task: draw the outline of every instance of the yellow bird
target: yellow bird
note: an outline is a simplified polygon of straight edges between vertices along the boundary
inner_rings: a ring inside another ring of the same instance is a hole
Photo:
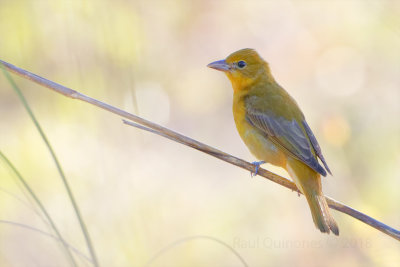
[[[334,219],[331,215],[322,191],[321,180],[321,175],[326,176],[327,172],[331,174],[328,166],[322,154],[319,144],[307,123],[303,114],[296,102],[272,77],[268,63],[261,58],[254,49],[243,49],[229,55],[225,60],[221,60],[210,63],[208,67],[225,72],[232,84],[234,93],[233,100],[233,114],[237,129],[241,137],[253,155],[262,161],[256,163],[257,169],[260,164],[267,162],[286,169],[298,188],[305,196],[309,204],[313,220],[316,226],[321,232],[339,234],[339,229]],[[324,167],[317,161],[319,157]]]

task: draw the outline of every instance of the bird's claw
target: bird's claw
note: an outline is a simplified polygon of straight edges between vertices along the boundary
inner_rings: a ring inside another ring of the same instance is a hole
[[[298,189],[294,190],[292,188],[292,192],[296,191],[299,198],[301,195],[301,193]]]
[[[251,177],[253,177],[257,175],[260,167],[263,164],[267,162],[264,161],[255,161],[251,163],[255,166],[255,172],[251,172]]]

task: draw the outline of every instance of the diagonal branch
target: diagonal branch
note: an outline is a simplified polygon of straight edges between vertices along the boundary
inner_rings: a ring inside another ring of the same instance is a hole
[[[17,75],[41,85],[65,96],[86,102],[113,113],[135,122],[136,123],[129,122],[124,120],[125,123],[136,127],[162,136],[177,142],[188,146],[208,154],[249,171],[255,172],[255,166],[248,162],[207,145],[152,122],[100,101],[85,95],[66,87],[8,63],[0,60],[7,70]],[[374,228],[400,241],[400,231],[393,228],[369,216],[326,196],[326,200],[331,208],[346,214],[361,221]],[[294,183],[285,178],[264,169],[260,168],[257,174],[294,191],[298,191]]]

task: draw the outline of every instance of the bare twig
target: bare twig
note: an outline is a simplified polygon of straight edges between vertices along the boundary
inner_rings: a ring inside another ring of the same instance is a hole
[[[191,147],[249,171],[255,172],[255,166],[248,162],[216,149],[212,147],[190,138],[169,129],[110,105],[80,93],[76,91],[22,69],[1,60],[0,61],[9,71],[50,89],[65,96],[83,101],[91,104],[140,124],[139,128],[155,133]],[[400,231],[397,230],[369,216],[339,202],[329,197],[325,197],[330,207],[336,210],[349,215],[386,234],[400,241]],[[282,177],[267,170],[260,168],[258,171],[258,175],[268,179],[292,190],[298,192],[295,184],[287,179]]]

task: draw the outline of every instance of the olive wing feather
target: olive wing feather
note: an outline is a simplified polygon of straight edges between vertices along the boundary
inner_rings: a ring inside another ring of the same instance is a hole
[[[328,172],[331,176],[332,174],[327,164],[323,155],[320,147],[317,140],[314,135],[311,129],[305,120],[303,120],[302,123],[307,134],[310,140],[316,154],[319,157],[323,164],[325,168]]]
[[[266,112],[258,109],[253,105],[246,104],[246,117],[247,121],[266,134],[271,141],[291,156],[303,162],[320,174],[326,177],[326,171],[319,163],[316,157],[313,153],[313,147],[316,153],[321,159],[326,167],[327,166],[314,136],[307,131],[307,129],[303,130],[299,123],[294,118],[291,120],[287,120],[286,118],[277,116],[271,112]],[[328,172],[330,173],[329,168],[327,168]]]

